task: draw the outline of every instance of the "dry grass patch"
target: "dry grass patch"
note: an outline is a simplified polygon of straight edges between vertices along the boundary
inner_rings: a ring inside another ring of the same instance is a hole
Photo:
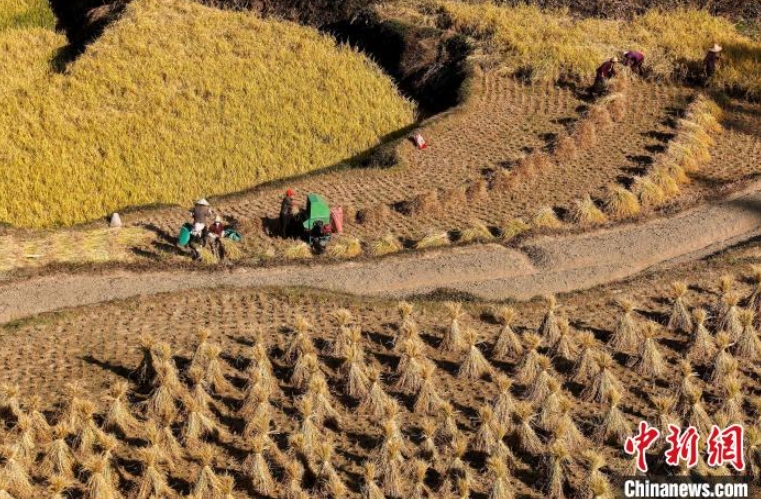
[[[578,155],[578,150],[576,146],[576,143],[572,137],[566,135],[559,139],[555,148],[554,154],[557,159],[561,161],[570,161],[576,159]]]
[[[467,197],[466,193],[467,189],[467,185],[463,184],[441,194],[440,197],[442,205],[446,207],[458,207],[464,205],[467,201]]]
[[[381,203],[359,211],[357,212],[356,219],[362,224],[375,224],[383,222],[391,216],[391,209],[387,204]]]
[[[226,240],[223,242],[224,252],[224,258],[227,260],[235,261],[243,259],[245,256],[245,252],[243,248],[241,243],[235,242],[230,240]]]
[[[608,108],[602,105],[596,105],[591,108],[589,112],[589,118],[594,123],[603,129],[608,129],[613,125],[613,120],[609,111]]]
[[[11,235],[0,237],[0,271],[31,267],[37,267],[52,264],[77,264],[111,262],[124,262],[134,260],[136,256],[132,249],[149,244],[154,237],[154,233],[139,227],[126,227],[117,229],[96,229],[84,231],[72,230],[39,233],[27,238]]]
[[[615,93],[604,96],[600,101],[600,104],[606,107],[612,120],[616,122],[621,122],[625,119],[627,112],[627,108],[626,97],[624,93]]]
[[[401,97],[389,78],[374,63],[348,46],[339,46],[332,38],[296,24],[261,19],[250,13],[222,11],[179,0],[140,0],[130,3],[124,15],[62,75],[49,70],[41,80],[24,83],[23,91],[4,94],[0,123],[0,148],[4,151],[6,167],[0,175],[0,185],[7,195],[0,209],[0,221],[26,226],[66,225],[93,219],[126,206],[156,203],[187,203],[198,197],[226,193],[337,164],[378,143],[382,137],[413,122],[414,105]],[[15,31],[0,34],[0,44],[6,48],[2,64],[23,68],[29,56],[29,44],[18,41]],[[54,47],[45,47],[36,65],[48,64]],[[41,40],[58,43],[58,37],[45,32]]]
[[[581,148],[586,149],[595,146],[598,142],[596,125],[592,122],[586,120],[580,123],[575,132],[575,136]]]
[[[434,212],[439,209],[440,206],[438,194],[436,190],[432,190],[415,196],[408,204],[409,212],[411,215],[415,215]]]
[[[488,185],[485,179],[479,179],[469,184],[466,189],[465,192],[466,199],[469,201],[479,201],[484,199],[488,197]]]
[[[663,191],[663,195],[667,198],[677,196],[680,192],[679,183],[674,179],[666,168],[662,166],[658,166],[648,175],[654,185]]]

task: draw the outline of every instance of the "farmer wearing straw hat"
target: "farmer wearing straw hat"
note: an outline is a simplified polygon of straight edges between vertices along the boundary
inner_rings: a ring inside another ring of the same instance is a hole
[[[704,62],[706,79],[712,78],[715,73],[718,66],[721,62],[721,54],[723,49],[718,43],[714,43],[713,47],[711,47],[708,51]]]
[[[193,224],[191,232],[191,238],[189,244],[194,259],[200,259],[200,254],[199,247],[205,246],[206,228],[207,220],[213,213],[209,203],[206,199],[203,198],[198,200],[190,211],[193,218]]]
[[[206,229],[207,219],[214,213],[207,200],[202,198],[198,200],[190,211],[193,217],[193,232],[200,234]]]
[[[221,216],[217,215],[213,223],[209,227],[208,232],[209,236],[219,238],[223,236],[224,232],[224,225]]]
[[[600,94],[606,91],[608,86],[609,80],[617,74],[616,65],[620,62],[617,56],[606,61],[597,69],[595,82],[592,91],[593,93]]]

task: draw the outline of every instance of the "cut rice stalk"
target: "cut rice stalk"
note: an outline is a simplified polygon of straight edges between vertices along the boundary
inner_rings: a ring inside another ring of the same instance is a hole
[[[583,198],[574,202],[571,212],[571,219],[573,223],[586,227],[596,225],[607,223],[607,216],[600,210],[592,199],[590,195],[588,195]]]
[[[533,227],[545,229],[557,229],[562,228],[562,224],[558,218],[557,215],[552,207],[543,207],[533,217],[531,224]]]
[[[373,242],[370,247],[372,255],[376,257],[384,256],[400,252],[403,248],[397,237],[387,233],[387,235]]]
[[[632,192],[621,186],[613,186],[609,188],[605,208],[609,216],[617,220],[621,220],[631,218],[639,214],[641,210],[637,197]]]

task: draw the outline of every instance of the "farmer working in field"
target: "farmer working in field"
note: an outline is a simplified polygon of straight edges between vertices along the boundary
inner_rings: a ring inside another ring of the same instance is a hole
[[[608,87],[609,81],[612,78],[617,74],[616,66],[619,62],[618,57],[613,57],[605,62],[597,69],[595,82],[592,91],[596,94],[600,94],[606,91]]]
[[[712,78],[721,62],[721,54],[723,50],[721,46],[715,43],[713,47],[708,50],[704,63],[705,67],[705,75],[707,80]]]
[[[193,226],[191,232],[191,239],[189,245],[195,259],[201,258],[199,248],[205,245],[206,227],[208,218],[214,213],[206,199],[199,199],[190,211],[190,212],[193,217]]]
[[[223,259],[224,247],[222,241],[225,229],[221,216],[217,215],[213,223],[208,227],[206,238],[211,248],[217,259]]]
[[[623,65],[630,68],[633,72],[641,76],[643,71],[644,58],[644,54],[638,51],[628,51],[623,54]]]
[[[294,192],[292,189],[287,189],[284,197],[281,203],[280,214],[279,216],[281,236],[285,238],[289,236],[289,231],[291,223],[294,206],[294,200],[293,202]]]
[[[194,206],[190,211],[193,217],[193,232],[196,232],[200,234],[205,230],[207,223],[207,219],[214,213],[206,199],[201,199],[196,202]]]

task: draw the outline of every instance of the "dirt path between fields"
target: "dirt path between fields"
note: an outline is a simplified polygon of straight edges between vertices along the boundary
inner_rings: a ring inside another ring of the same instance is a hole
[[[60,274],[0,285],[0,323],[61,309],[138,296],[194,289],[213,289],[219,287],[280,287],[303,286],[369,296],[404,297],[444,289],[468,293],[487,300],[526,299],[539,295],[574,291],[629,277],[649,268],[702,257],[761,234],[761,181],[731,197],[666,218],[578,235],[536,237],[515,250],[492,244],[439,250],[422,254],[402,255],[375,261],[352,262],[329,265],[291,266],[276,268],[244,268],[213,273],[188,271],[143,273],[121,271],[103,274],[79,275]]]

